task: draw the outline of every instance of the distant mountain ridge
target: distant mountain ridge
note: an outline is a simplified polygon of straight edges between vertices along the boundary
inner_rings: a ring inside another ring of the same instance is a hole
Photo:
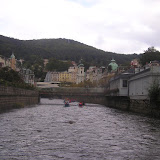
[[[138,55],[136,54],[124,55],[126,54],[118,54],[111,52],[106,52],[84,44],[73,40],[65,39],[49,39],[29,40],[20,40],[12,38],[7,37],[0,35],[0,55],[2,55],[6,57],[10,57],[10,56],[13,51],[17,59],[23,58],[23,59],[27,60],[29,56],[34,55],[38,55],[42,57],[44,59],[55,58],[61,60],[69,60],[74,61],[78,63],[81,58],[87,63],[91,64],[89,65],[105,66],[109,63],[112,58],[114,58],[118,64],[123,64],[128,63],[133,59],[138,57]]]

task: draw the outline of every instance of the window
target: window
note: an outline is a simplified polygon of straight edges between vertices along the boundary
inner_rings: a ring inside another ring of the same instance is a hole
[[[127,80],[123,80],[122,88],[123,87],[127,87]]]

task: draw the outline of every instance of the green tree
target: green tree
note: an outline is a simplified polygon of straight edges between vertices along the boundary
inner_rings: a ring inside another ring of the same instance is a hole
[[[0,85],[10,86],[15,87],[29,89],[34,89],[34,87],[30,85],[25,83],[19,74],[19,73],[13,70],[8,68],[9,67],[3,67],[5,68],[0,68],[0,76],[1,74],[0,79]]]
[[[140,63],[143,65],[147,64],[145,63],[150,63],[150,61],[152,61],[156,60],[160,61],[160,52],[153,47],[149,47],[148,49],[143,52],[145,53],[141,55],[140,59]]]
[[[51,71],[67,71],[70,66],[72,65],[71,61],[63,61],[57,60],[53,58],[52,57],[49,61],[49,62],[46,66],[46,70]]]
[[[150,86],[148,90],[148,95],[150,99],[150,101],[151,103],[156,105],[156,107],[158,107],[160,102],[160,85],[158,79],[155,79],[151,85]]]
[[[13,70],[8,68],[9,67],[3,67],[5,68],[1,68],[0,71],[0,76],[1,74],[0,79],[5,81],[12,82],[22,83],[23,81],[19,74],[17,74],[19,73]]]
[[[108,72],[111,72],[112,70],[112,66],[110,64],[108,67]]]

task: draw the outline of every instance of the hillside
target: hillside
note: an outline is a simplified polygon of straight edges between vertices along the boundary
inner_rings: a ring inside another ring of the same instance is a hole
[[[125,64],[130,62],[130,61],[139,56],[136,54],[128,55],[122,54],[118,54],[110,52],[106,52],[95,48],[73,40],[63,39],[50,39],[30,40],[20,40],[12,38],[7,37],[0,35],[0,55],[2,55],[6,57],[10,56],[13,51],[17,59],[24,58],[22,59],[29,60],[31,55],[38,55],[43,58],[55,58],[61,60],[70,60],[78,62],[82,58],[85,62],[91,64],[89,65],[105,66],[109,63],[112,58],[114,58],[118,64]]]

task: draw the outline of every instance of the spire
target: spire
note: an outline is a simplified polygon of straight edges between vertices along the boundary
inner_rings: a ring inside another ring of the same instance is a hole
[[[85,65],[82,63],[83,59],[81,58],[80,62],[79,60],[79,65],[77,66],[82,67]]]

